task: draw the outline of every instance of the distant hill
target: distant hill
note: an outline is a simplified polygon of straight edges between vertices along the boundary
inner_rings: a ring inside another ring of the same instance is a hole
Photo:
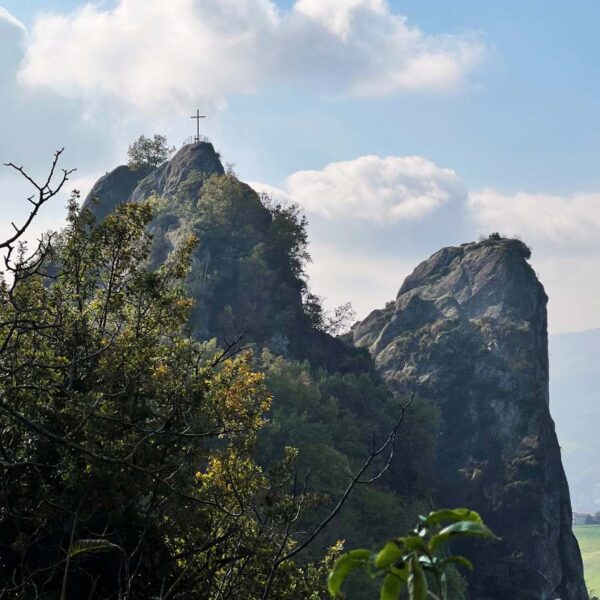
[[[600,419],[600,394],[598,364],[600,353],[600,328],[581,332],[553,335],[549,336],[550,370],[550,394],[551,412],[555,420],[557,432],[562,451],[563,463],[569,483],[573,508],[575,511],[595,513],[600,510]]]

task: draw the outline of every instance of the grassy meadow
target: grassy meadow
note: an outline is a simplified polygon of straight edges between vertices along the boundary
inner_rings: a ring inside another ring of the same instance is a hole
[[[583,558],[587,587],[593,595],[600,597],[600,525],[577,525],[572,528],[579,543]]]

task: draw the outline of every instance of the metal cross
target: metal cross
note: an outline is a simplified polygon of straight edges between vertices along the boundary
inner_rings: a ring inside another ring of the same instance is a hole
[[[202,115],[200,115],[200,111],[198,109],[196,115],[191,117],[191,118],[196,120],[197,122],[197,134],[195,139],[195,143],[199,143],[200,141],[200,119],[206,118],[206,116]]]

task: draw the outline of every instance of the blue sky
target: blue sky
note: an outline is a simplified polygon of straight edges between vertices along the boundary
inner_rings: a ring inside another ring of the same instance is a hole
[[[278,179],[299,168],[318,167],[327,162],[369,153],[426,155],[441,164],[450,164],[470,186],[495,186],[507,190],[529,188],[557,193],[600,188],[600,179],[600,39],[597,34],[600,4],[594,0],[526,0],[522,2],[499,0],[454,0],[448,3],[437,0],[403,0],[389,4],[428,33],[482,32],[491,54],[474,79],[472,91],[444,97],[403,96],[375,101],[327,102],[307,91],[303,94],[270,92],[233,100],[227,125],[246,137],[260,140],[259,162],[248,176]],[[38,12],[71,11],[85,3],[78,0],[0,0],[0,4],[29,26]],[[288,122],[283,131],[279,124],[283,118]],[[280,7],[291,6],[292,1],[281,2]],[[315,132],[319,132],[319,144],[314,143]],[[280,148],[290,148],[283,157]]]
[[[350,30],[322,33],[333,19],[323,16],[316,0],[280,1],[281,21],[274,25],[268,14],[269,0],[241,0],[236,4],[211,0],[165,0],[164,7],[177,7],[186,23],[196,17],[207,45],[199,45],[183,33],[180,47],[163,40],[164,53],[178,53],[171,63],[142,56],[161,29],[161,19],[133,11],[138,0],[102,2],[84,19],[73,12],[85,4],[74,0],[0,0],[0,5],[24,24],[29,34],[19,42],[23,55],[6,71],[13,84],[0,99],[0,125],[11,133],[0,142],[1,159],[26,159],[41,170],[52,147],[66,145],[71,152],[67,159],[80,168],[80,187],[124,159],[127,143],[137,134],[164,130],[175,144],[194,131],[188,116],[199,106],[207,112],[206,131],[226,159],[236,163],[239,176],[305,207],[311,223],[314,286],[332,305],[350,299],[362,315],[393,297],[403,278],[417,262],[444,244],[465,242],[494,230],[521,235],[534,246],[533,264],[551,294],[550,325],[555,332],[600,327],[600,276],[596,274],[600,245],[600,149],[600,38],[597,34],[600,6],[596,0],[485,0],[432,1],[336,0],[352,18]],[[236,35],[254,31],[267,42],[250,47],[246,57],[228,45],[238,39],[222,28],[222,5],[236,6],[229,17]],[[441,81],[421,80],[420,67],[405,68],[403,53],[428,52]],[[107,15],[112,19],[111,40],[124,46],[121,55],[95,37]],[[129,18],[154,37],[119,36]],[[370,193],[345,200],[339,190],[352,197],[347,181]],[[214,62],[189,58],[217,50]],[[347,256],[353,257],[348,273],[336,266]],[[178,80],[169,75],[173,65],[183,65]],[[16,183],[5,178],[5,188],[17,194]],[[64,16],[58,28],[48,13]],[[408,30],[397,23],[400,16],[407,17]],[[176,14],[166,20],[178,31]],[[371,94],[385,80],[384,92]],[[406,157],[420,157],[424,162],[406,161]],[[119,19],[109,11],[124,9]],[[360,160],[368,156],[379,156],[379,161]],[[442,59],[456,58],[451,68]],[[136,77],[143,71],[152,81]],[[47,222],[59,221],[58,211]]]
[[[600,3],[594,1],[524,0],[451,1],[413,0],[392,3],[425,31],[445,33],[481,31],[489,47],[489,58],[473,79],[473,89],[461,94],[440,97],[415,95],[387,98],[374,102],[351,102],[327,107],[315,98],[284,99],[284,103],[298,111],[321,132],[319,150],[315,154],[310,132],[301,124],[294,130],[296,155],[312,167],[333,160],[373,152],[381,154],[417,154],[427,156],[439,164],[451,165],[470,186],[493,186],[508,191],[527,189],[557,193],[598,189],[600,185],[600,40],[596,28],[600,20]],[[263,129],[259,122],[256,128],[250,126],[252,133],[258,135]],[[268,143],[280,146],[281,141],[268,136]]]

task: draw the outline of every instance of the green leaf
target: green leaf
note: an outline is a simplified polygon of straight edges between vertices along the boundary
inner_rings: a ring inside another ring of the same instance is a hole
[[[392,573],[388,573],[384,578],[380,593],[380,600],[398,600],[403,586],[404,582],[401,578],[396,575]]]
[[[423,554],[418,557],[418,559],[421,564],[423,568],[431,570],[435,569],[439,561],[438,557],[429,557],[427,554]]]
[[[405,549],[409,551],[424,550],[426,547],[422,537],[415,535],[411,536],[407,536],[402,538],[398,538],[398,541],[402,543]]]
[[[480,515],[476,512],[466,508],[459,508],[457,509],[443,509],[429,513],[429,516],[423,518],[423,522],[429,526],[436,525],[448,521],[452,522],[465,521],[470,521],[483,524],[483,522]]]
[[[328,591],[334,599],[338,594],[345,579],[353,570],[366,566],[371,554],[370,550],[364,549],[360,549],[351,551],[339,557],[335,562],[333,568],[328,577]]]
[[[122,549],[117,545],[112,543],[104,539],[81,539],[73,543],[69,551],[69,557],[73,558],[74,557],[82,554],[102,552]]]
[[[404,563],[401,568],[393,566],[389,568],[389,573],[393,574],[398,578],[404,583],[406,583],[408,579],[408,564]]]
[[[392,541],[385,544],[382,550],[376,555],[374,563],[376,568],[381,569],[386,569],[393,564],[402,558],[403,552],[395,541]]]
[[[426,575],[419,561],[413,555],[409,563],[408,587],[410,600],[426,600],[428,592],[428,587]]]
[[[437,534],[432,537],[429,544],[430,550],[433,553],[441,543],[445,542],[452,537],[470,537],[497,538],[491,530],[481,523],[472,521],[460,521],[449,526],[443,529]]]
[[[472,562],[463,556],[458,555],[452,556],[443,560],[441,564],[443,565],[450,564],[454,564],[465,567],[470,570],[474,569]]]

